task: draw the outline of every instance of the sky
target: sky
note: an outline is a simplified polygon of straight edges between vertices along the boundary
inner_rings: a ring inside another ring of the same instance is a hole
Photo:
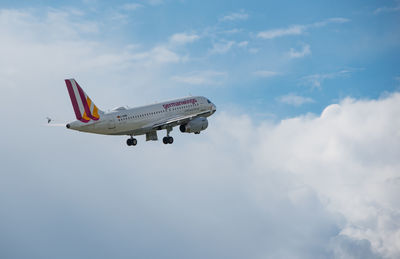
[[[2,112],[0,143],[0,258],[328,258],[400,258],[400,105],[400,2],[387,0],[375,1],[194,1],[176,0],[100,1],[6,1],[0,0],[0,107]],[[63,125],[75,119],[64,82],[65,78],[75,78],[98,107],[106,111],[120,105],[137,106],[189,95],[204,95],[216,104],[218,110],[209,120],[209,127],[199,135],[182,134],[176,129],[171,133],[175,140],[173,145],[145,141],[144,137],[138,137],[138,146],[126,147],[126,137],[92,135],[46,125],[46,115]]]

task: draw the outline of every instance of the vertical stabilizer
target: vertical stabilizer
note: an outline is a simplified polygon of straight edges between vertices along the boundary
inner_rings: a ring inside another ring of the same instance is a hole
[[[86,123],[92,120],[97,121],[100,117],[99,113],[101,111],[97,107],[74,79],[66,79],[65,81],[71,101],[77,120]]]

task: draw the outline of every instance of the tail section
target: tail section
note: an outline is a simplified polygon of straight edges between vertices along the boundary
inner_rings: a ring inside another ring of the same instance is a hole
[[[91,119],[96,121],[100,118],[99,111],[101,112],[79,85],[74,79],[66,79],[65,81],[75,114],[77,119],[85,123],[89,122]]]

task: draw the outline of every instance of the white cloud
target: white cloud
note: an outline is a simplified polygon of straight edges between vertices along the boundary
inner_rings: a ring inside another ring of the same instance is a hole
[[[232,13],[221,18],[220,17],[220,21],[230,21],[243,20],[247,20],[248,18],[248,14],[243,11],[240,12]]]
[[[136,61],[143,62],[144,65],[167,64],[170,63],[176,63],[185,61],[186,59],[185,57],[181,57],[176,53],[164,46],[157,46],[152,49],[148,51],[143,52],[135,53],[130,56],[131,60]]]
[[[145,144],[144,137],[139,137],[139,145],[134,148],[125,147],[124,138],[83,134],[60,129],[45,129],[35,126],[35,113],[46,107],[45,102],[36,106],[29,96],[21,95],[20,101],[36,112],[28,111],[19,104],[9,106],[10,102],[1,102],[2,109],[13,108],[13,114],[6,113],[4,119],[12,121],[16,114],[29,114],[25,120],[15,120],[12,126],[4,125],[0,139],[4,149],[0,151],[3,158],[1,179],[0,200],[3,211],[0,223],[2,252],[11,255],[53,257],[66,249],[102,258],[104,254],[139,255],[146,257],[175,257],[188,258],[195,251],[208,258],[376,258],[382,257],[395,258],[400,256],[398,213],[399,209],[400,135],[400,93],[383,99],[368,101],[346,100],[326,108],[320,116],[301,116],[274,123],[267,121],[255,122],[247,115],[219,112],[211,118],[209,128],[198,136],[183,134],[174,129],[175,144],[166,146],[159,142]],[[73,114],[64,86],[62,93],[53,95],[54,85],[46,80],[37,80],[42,83],[35,88],[43,95],[43,100],[57,99],[56,103],[69,113]],[[17,138],[24,134],[26,123],[33,125],[29,130],[36,138]],[[56,170],[44,162],[43,158],[59,165]],[[16,163],[21,156],[25,156],[24,163]],[[102,84],[103,75],[94,84]],[[43,74],[39,79],[46,79],[47,75]],[[166,164],[179,164],[175,168]]]
[[[199,39],[201,37],[195,34],[179,33],[175,33],[177,34],[173,34],[170,38],[170,43],[180,45],[184,45],[188,43],[191,43]]]
[[[336,18],[332,18],[310,24],[302,25],[292,25],[286,28],[281,28],[268,30],[259,32],[257,35],[258,38],[267,39],[272,39],[285,36],[295,35],[299,35],[303,34],[308,30],[312,28],[324,27],[325,26],[332,23],[345,23],[350,21],[349,19],[345,18],[338,17]]]
[[[312,98],[308,97],[299,96],[294,94],[290,94],[279,97],[277,100],[279,101],[279,102],[295,106],[297,107],[307,103],[313,103],[314,101]]]
[[[400,149],[396,147],[400,140],[400,120],[396,119],[400,112],[400,108],[395,105],[400,99],[400,95],[396,94],[388,98],[377,101],[356,101],[348,98],[338,105],[328,106],[319,118],[297,118],[282,122],[270,136],[258,138],[263,140],[264,149],[255,151],[259,152],[260,166],[277,167],[283,166],[282,171],[292,172],[326,198],[327,206],[343,215],[346,220],[341,233],[359,240],[369,240],[374,250],[379,253],[393,258],[399,256],[400,250],[400,242],[398,238],[400,227],[393,222],[398,221],[400,205],[395,199],[399,194],[400,189],[394,190],[398,184],[400,164],[397,160],[396,156],[400,155]],[[270,147],[279,144],[282,148],[277,148]],[[272,161],[281,158],[276,164]]]
[[[306,44],[307,45],[304,45],[301,51],[297,51],[292,48],[290,50],[288,54],[289,57],[292,58],[301,58],[311,54],[311,52],[310,45]]]
[[[243,41],[238,43],[238,47],[242,47],[243,48],[247,47],[249,42],[247,41]]]
[[[225,30],[220,32],[220,33],[227,34],[235,34],[239,33],[243,31],[243,29],[233,28],[235,29]]]
[[[400,5],[396,5],[398,6],[390,7],[385,7],[387,6],[378,8],[374,11],[374,14],[388,13],[392,12],[396,12],[400,11]]]
[[[307,28],[306,26],[302,25],[294,25],[287,28],[277,29],[275,29],[259,32],[257,35],[258,38],[267,39],[273,39],[279,37],[291,35],[299,35],[303,33]]]
[[[15,38],[20,38],[38,41],[45,39],[60,40],[74,40],[80,37],[84,37],[96,35],[99,33],[99,25],[95,22],[89,21],[82,19],[82,13],[74,10],[63,10],[51,9],[43,14],[40,18],[34,16],[30,12],[10,9],[0,9],[0,22],[4,25],[0,29],[3,37],[8,37],[11,35]],[[19,30],[24,32],[24,34],[19,34],[15,32]],[[38,37],[43,34],[47,37]]]
[[[350,70],[342,70],[338,72],[337,72],[321,74],[315,74],[303,77],[302,79],[302,83],[306,85],[311,85],[311,86],[316,88],[320,88],[323,82],[328,79],[332,79],[337,78],[346,77],[350,76],[351,72]]]
[[[248,49],[249,53],[254,54],[258,53],[260,49],[256,48],[249,48],[249,51]]]
[[[221,40],[213,43],[213,46],[209,51],[210,54],[224,54],[230,51],[235,47],[246,49],[249,44],[249,42],[247,41],[243,41],[239,42],[233,41]]]
[[[160,5],[164,3],[164,0],[142,0],[144,1],[151,5],[156,6],[156,5]]]
[[[170,77],[166,68],[178,63],[186,62],[187,58],[168,48],[168,41],[165,45],[151,46],[144,46],[135,42],[129,45],[118,42],[112,42],[106,38],[97,38],[99,23],[76,16],[66,11],[60,11],[56,9],[38,10],[4,10],[0,10],[0,33],[2,39],[0,43],[0,66],[7,68],[0,71],[1,84],[0,88],[12,89],[24,84],[29,85],[30,80],[44,74],[48,75],[47,81],[57,84],[65,78],[74,77],[79,81],[92,79],[102,76],[107,75],[98,87],[109,85],[119,85],[123,88],[128,87],[125,92],[141,90],[141,97],[134,95],[129,98],[123,94],[116,92],[110,93],[118,96],[118,98],[110,98],[103,100],[103,108],[114,107],[119,104],[115,101],[119,99],[124,104],[138,103],[146,104],[159,95],[166,95],[162,90],[169,86],[165,79]],[[25,75],[16,80],[15,75]],[[26,94],[33,90],[27,89]]]
[[[257,76],[266,78],[273,77],[281,74],[275,71],[265,70],[259,70],[252,73]]]
[[[129,15],[116,11],[111,11],[107,16],[107,18],[113,22],[116,22],[120,24],[126,24],[128,23]]]
[[[350,22],[350,19],[345,18],[341,17],[337,17],[335,18],[331,18],[318,22],[316,22],[307,26],[312,27],[323,27],[329,24],[334,23],[340,23],[338,24]]]
[[[336,17],[334,18],[330,18],[326,20],[326,24],[331,23],[345,23],[350,22],[350,19],[341,17]]]
[[[171,79],[177,82],[194,85],[221,85],[226,78],[228,73],[224,72],[216,71],[209,70],[207,71],[198,71],[187,74],[186,75],[174,76]]]
[[[0,11],[0,21],[4,24],[11,24],[11,26],[1,26],[0,31],[3,35],[6,44],[8,36],[10,41],[16,40],[33,42],[36,44],[45,44],[48,40],[60,45],[77,44],[87,44],[87,49],[96,48],[97,42],[86,40],[87,36],[96,35],[99,33],[99,25],[95,22],[83,20],[81,21],[76,21],[77,19],[75,12],[64,11],[52,9],[44,14],[44,18],[39,19],[27,11],[20,11],[4,9]],[[186,57],[181,57],[176,53],[164,46],[160,45],[154,47],[149,50],[141,51],[135,49],[128,51],[119,49],[119,54],[113,53],[106,53],[95,57],[96,63],[101,59],[111,61],[110,57],[123,63],[140,61],[142,65],[176,63],[184,61]],[[88,63],[84,61],[82,64]]]
[[[83,3],[87,5],[92,5],[97,3],[99,1],[95,0],[82,0]]]
[[[224,54],[231,50],[231,48],[237,43],[234,41],[221,41],[213,44],[213,48],[208,51],[212,54]]]
[[[128,11],[133,11],[138,9],[142,7],[143,7],[143,5],[138,3],[127,3],[123,5],[122,4],[121,9]]]

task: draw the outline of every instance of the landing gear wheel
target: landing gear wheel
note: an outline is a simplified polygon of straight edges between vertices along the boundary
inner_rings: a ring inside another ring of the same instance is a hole
[[[173,138],[169,136],[169,134],[172,130],[173,129],[172,127],[168,127],[166,128],[167,132],[167,136],[163,138],[163,143],[166,144],[172,144],[173,142]]]
[[[128,138],[126,142],[128,146],[135,146],[137,144],[137,140],[134,138]]]
[[[172,144],[174,140],[173,141],[173,137],[171,137],[167,136],[163,138],[163,143],[166,144]]]
[[[170,143],[169,142],[168,137],[164,137],[163,139],[163,143],[166,144]]]

